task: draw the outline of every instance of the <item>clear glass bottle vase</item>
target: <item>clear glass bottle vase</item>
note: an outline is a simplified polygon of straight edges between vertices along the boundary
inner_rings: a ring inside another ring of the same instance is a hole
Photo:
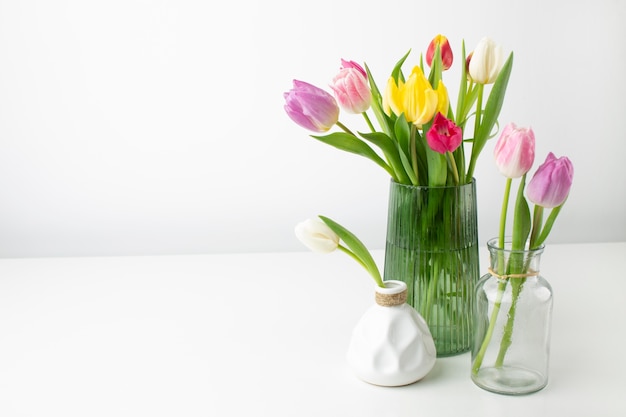
[[[481,278],[476,287],[475,297],[474,336],[472,352],[471,378],[476,385],[491,392],[514,395],[527,394],[540,390],[546,386],[548,379],[552,308],[553,304],[553,295],[551,285],[539,274],[540,259],[544,249],[543,245],[533,250],[512,250],[510,240],[505,241],[504,247],[500,247],[498,239],[491,239],[488,243],[490,258],[489,272]]]

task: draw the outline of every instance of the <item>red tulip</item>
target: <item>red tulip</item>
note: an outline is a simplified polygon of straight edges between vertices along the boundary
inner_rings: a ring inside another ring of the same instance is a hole
[[[428,65],[432,67],[432,60],[436,50],[436,47],[439,46],[440,50],[443,67],[443,70],[446,70],[450,68],[453,62],[453,53],[447,38],[440,34],[433,38],[428,47],[426,54],[426,60]]]

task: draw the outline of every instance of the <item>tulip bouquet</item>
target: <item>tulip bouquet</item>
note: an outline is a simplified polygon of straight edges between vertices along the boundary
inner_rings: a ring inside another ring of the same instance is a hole
[[[395,65],[382,93],[375,82],[368,66],[341,59],[341,68],[330,84],[334,96],[322,89],[300,80],[294,80],[292,89],[284,94],[286,112],[293,121],[305,129],[318,133],[327,132],[336,126],[340,130],[326,135],[312,135],[312,137],[339,149],[366,157],[384,169],[396,183],[415,185],[442,186],[449,184],[466,184],[472,180],[477,159],[497,124],[512,66],[513,53],[505,60],[501,47],[488,38],[482,39],[473,52],[466,56],[464,43],[462,53],[461,81],[455,111],[451,105],[442,74],[453,65],[453,52],[446,37],[438,34],[429,44],[426,54],[426,64],[430,67],[427,76],[423,59],[413,67],[407,78],[401,69],[411,51],[407,52]],[[371,132],[353,132],[339,120],[340,108],[348,114],[362,114]],[[379,124],[379,129],[375,128],[368,113],[370,108]],[[472,145],[468,160],[466,156],[463,142]],[[466,135],[466,128],[473,120],[473,135]],[[485,86],[493,85],[485,100]]]
[[[480,369],[487,349],[492,338],[505,291],[510,284],[511,298],[511,305],[507,314],[495,366],[501,367],[511,343],[516,313],[516,305],[528,277],[536,275],[537,271],[531,271],[528,258],[523,258],[524,251],[533,251],[542,248],[569,194],[573,179],[573,165],[567,157],[557,158],[551,151],[542,163],[526,186],[526,177],[534,162],[535,154],[535,137],[532,129],[519,127],[510,122],[503,130],[494,150],[495,162],[500,172],[506,179],[499,229],[498,248],[505,249],[505,244],[510,246],[510,257],[504,260],[504,251],[497,252],[500,259],[495,262],[497,271],[489,271],[496,276],[504,278],[498,281],[497,294],[486,331],[483,340],[475,344],[472,372],[474,376]],[[515,202],[511,234],[507,235],[506,230],[510,193],[514,179],[520,179]],[[547,208],[551,212],[544,222],[544,212]],[[527,200],[534,204],[532,214]]]
[[[455,61],[448,38],[438,34],[431,40],[425,54],[406,76],[402,69],[410,54],[410,50],[396,62],[383,89],[379,88],[368,65],[342,59],[340,69],[330,83],[331,93],[301,80],[294,80],[292,89],[284,94],[286,114],[298,125],[313,132],[313,138],[340,150],[367,158],[383,169],[391,177],[384,278],[402,280],[408,285],[407,303],[415,308],[428,323],[440,355],[456,354],[469,349],[471,324],[471,290],[479,274],[474,171],[479,156],[487,141],[494,136],[513,64],[513,52],[505,59],[502,47],[488,38],[482,39],[468,55],[462,42],[461,78],[455,107],[451,105],[444,77]],[[354,132],[339,120],[341,111],[354,115],[362,115],[368,130]]]

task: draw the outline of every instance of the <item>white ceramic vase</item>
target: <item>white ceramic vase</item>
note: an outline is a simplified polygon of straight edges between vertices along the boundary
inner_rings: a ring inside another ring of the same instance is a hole
[[[369,308],[354,328],[347,354],[348,363],[359,378],[371,384],[383,386],[399,386],[411,384],[422,379],[433,368],[436,358],[436,348],[427,324],[418,312],[406,303],[407,285],[401,281],[391,280],[385,282],[386,288],[376,287],[376,303]]]

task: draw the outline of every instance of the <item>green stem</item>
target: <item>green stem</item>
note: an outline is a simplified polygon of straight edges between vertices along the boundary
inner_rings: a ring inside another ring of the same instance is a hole
[[[376,132],[376,130],[366,112],[363,112],[362,114],[366,121],[366,122],[371,130],[372,132]]]
[[[476,375],[482,364],[483,359],[494,332],[496,321],[501,307],[501,303],[507,283],[507,280],[501,280],[498,285],[498,289],[492,312],[489,321],[489,326],[486,333],[478,353],[475,358],[472,368],[472,373]]]
[[[529,214],[524,194],[526,175],[525,173],[521,179],[520,185],[518,191],[512,240],[512,250],[507,267],[507,273],[517,275],[526,273],[528,269],[523,251],[527,241],[530,229],[529,220]],[[526,279],[525,277],[511,278],[511,305],[507,314],[507,320],[505,324],[498,354],[494,366],[499,367],[503,366],[505,356],[512,343],[513,330],[516,316],[516,308],[519,297]],[[520,210],[523,206],[524,210]]]
[[[510,193],[512,182],[512,178],[507,178],[505,188],[504,196],[501,211],[499,230],[499,238],[498,245],[500,249],[504,249],[505,239],[506,221],[507,213],[509,202]],[[498,266],[504,266],[499,263]]]
[[[380,275],[378,271],[374,270],[370,270],[364,262],[353,252],[351,250],[340,244],[338,244],[338,249],[347,254],[364,268],[370,273],[374,279],[377,285],[382,288],[385,288],[385,286]]]
[[[478,131],[480,127],[482,116],[482,103],[483,99],[484,85],[479,83],[478,88],[478,92],[476,108],[476,112],[474,128],[474,138],[476,138]]]
[[[508,281],[506,280],[500,280],[498,286],[496,298],[492,312],[489,321],[489,326],[473,364],[472,369],[473,374],[476,374],[481,366],[487,349],[491,341],[499,312],[501,308],[501,303]],[[512,178],[507,178],[505,186],[504,196],[501,211],[499,232],[498,245],[499,248],[496,268],[499,275],[505,275],[504,247],[505,241],[506,220],[512,182]]]
[[[484,88],[484,84],[478,84],[476,111],[475,117],[474,130],[474,136],[473,140],[472,149],[468,171],[466,177],[466,182],[469,182],[473,176],[474,171],[478,153],[475,149],[476,144],[475,143],[481,123],[482,115],[482,105]]]
[[[504,358],[512,342],[512,336],[515,318],[517,301],[523,287],[526,278],[511,278],[511,293],[512,303],[508,313],[508,318],[505,325],[499,351],[494,366],[497,367],[502,367],[504,362]]]
[[[423,315],[424,319],[428,322],[430,321],[430,317],[433,304],[436,297],[438,282],[439,275],[440,271],[439,262],[439,258],[434,253],[431,259],[431,268],[428,275],[431,279],[428,285],[427,297],[425,307],[423,311]]]
[[[339,243],[338,248],[339,249],[348,255],[353,259],[359,263],[360,265],[366,269],[368,269],[365,263],[349,249],[344,246],[340,244]]]
[[[535,247],[532,249],[539,247],[546,239],[551,230],[552,227],[564,203],[559,206],[552,209],[543,229],[539,235],[535,243]]]
[[[537,245],[536,243],[540,233],[543,221],[543,216],[544,208],[538,205],[535,205],[534,210],[533,216],[532,229],[530,237],[529,246],[530,249],[536,249]]]
[[[455,150],[453,154],[455,157],[455,161],[457,168],[457,173],[462,173],[459,175],[463,175],[465,171],[465,155],[464,144],[462,143],[460,147]],[[470,183],[472,179],[463,177],[463,178],[459,177],[459,181],[464,180],[464,184]]]
[[[447,154],[448,159],[456,186],[457,185],[459,185],[459,175],[457,167],[454,156],[451,152],[448,151]]]
[[[356,136],[349,128],[339,121],[337,121],[336,124],[338,126],[347,133],[351,135],[356,137]]]

